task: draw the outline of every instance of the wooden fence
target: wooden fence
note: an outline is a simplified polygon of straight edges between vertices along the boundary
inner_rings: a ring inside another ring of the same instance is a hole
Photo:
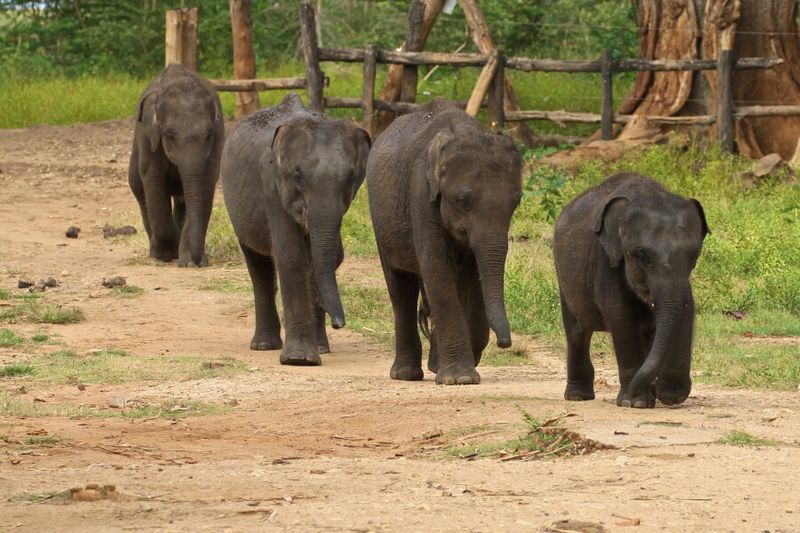
[[[470,102],[458,102],[464,107],[479,105],[488,107],[489,122],[493,127],[502,128],[506,123],[533,120],[549,120],[560,123],[572,122],[600,124],[602,140],[613,139],[613,124],[631,122],[638,115],[615,115],[613,111],[613,74],[636,71],[683,71],[716,70],[718,103],[714,114],[690,116],[644,116],[646,120],[656,124],[717,125],[717,137],[728,152],[733,150],[735,118],[800,115],[800,105],[778,105],[734,107],[732,99],[732,75],[734,70],[771,68],[783,62],[780,58],[735,58],[731,50],[720,50],[719,59],[679,60],[612,60],[611,50],[605,50],[598,60],[559,60],[518,57],[506,58],[501,49],[489,54],[466,53],[412,52],[378,50],[371,45],[361,49],[331,49],[318,47],[313,4],[304,1],[300,7],[302,40],[301,45],[306,66],[306,75],[309,104],[312,108],[322,111],[326,108],[362,108],[364,127],[373,134],[374,110],[386,110],[405,114],[419,107],[415,103],[375,100],[375,64],[404,64],[404,86],[408,77],[416,84],[416,67],[421,66],[483,67]],[[600,73],[602,86],[601,113],[529,110],[517,111],[504,110],[505,69],[533,72]],[[363,62],[363,94],[360,98],[326,97],[323,90],[324,77],[320,62]]]

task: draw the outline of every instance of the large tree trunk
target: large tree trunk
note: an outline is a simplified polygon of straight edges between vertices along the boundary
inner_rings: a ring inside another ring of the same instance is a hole
[[[720,47],[732,47],[737,57],[779,57],[785,62],[773,68],[735,71],[733,82],[734,103],[738,106],[753,105],[800,104],[800,44],[796,23],[797,5],[794,0],[641,0],[638,13],[640,57],[650,59],[717,59]],[[620,107],[619,114],[660,115],[713,114],[716,106],[716,73],[712,71],[699,72],[640,72],[635,85]],[[800,117],[743,118],[737,122],[736,141],[740,152],[752,158],[775,152],[789,160],[794,154],[800,132]],[[618,138],[625,139],[642,135],[649,127],[644,121],[636,120],[626,126]]]
[[[256,63],[252,35],[251,0],[230,0],[230,10],[233,44],[234,79],[254,79],[256,74]],[[236,92],[236,118],[242,118],[259,109],[260,105],[258,92]]]

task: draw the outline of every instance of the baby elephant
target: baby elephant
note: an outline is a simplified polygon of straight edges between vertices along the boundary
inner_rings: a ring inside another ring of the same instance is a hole
[[[381,261],[393,308],[395,321],[396,353],[389,377],[404,380],[422,380],[421,345],[417,330],[417,301],[422,291],[421,319],[429,313],[432,320],[431,345],[428,368],[435,373],[438,384],[478,384],[481,378],[475,369],[488,342],[490,326],[496,334],[498,347],[510,347],[511,339],[504,303],[504,268],[508,246],[508,231],[512,215],[521,198],[521,158],[512,139],[485,130],[476,120],[461,110],[435,100],[411,114],[398,118],[382,133],[369,157],[367,176],[370,209]]]
[[[329,313],[333,328],[343,328],[345,319],[334,272],[344,258],[340,232],[342,219],[364,178],[366,163],[371,143],[366,131],[344,122],[327,119],[324,115],[306,109],[295,93],[286,96],[280,105],[255,112],[241,122],[228,139],[223,153],[221,173],[225,203],[246,261],[254,289],[256,312],[256,330],[250,346],[252,350],[271,350],[283,348],[280,358],[281,364],[300,365],[320,365],[319,354],[330,352],[325,327],[325,312]],[[286,332],[285,347],[280,336],[280,323],[275,303],[276,289],[275,279],[276,267],[280,284]]]
[[[632,173],[621,173],[586,191],[566,206],[555,225],[554,254],[560,291],[562,315],[568,345],[566,400],[589,400],[594,398],[594,371],[589,352],[591,335],[596,331],[610,331],[618,365],[621,388],[616,399],[617,406],[642,408],[654,407],[656,398],[666,405],[681,404],[689,396],[691,388],[690,365],[695,310],[690,280],[705,237],[709,232],[703,208],[699,202],[672,194],[652,179]]]
[[[163,261],[170,261],[177,257],[179,266],[206,266],[208,261],[204,251],[205,238],[212,208],[214,192],[219,173],[220,157],[224,141],[224,126],[219,98],[214,88],[207,82],[182,66],[173,63],[165,69],[145,90],[139,102],[135,125],[134,138],[129,168],[129,184],[139,204],[143,221],[150,243],[150,256]]]

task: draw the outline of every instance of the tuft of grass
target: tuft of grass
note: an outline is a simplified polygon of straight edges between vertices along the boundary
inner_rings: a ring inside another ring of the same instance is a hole
[[[213,207],[206,238],[206,252],[213,262],[217,264],[222,263],[234,263],[238,264],[243,262],[242,254],[229,217],[226,209],[224,205],[217,205]]]
[[[0,367],[0,377],[14,377],[25,376],[30,375],[34,373],[34,368],[30,364],[24,363],[14,363],[16,364],[11,364]]]
[[[106,349],[79,354],[72,350],[62,349],[48,355],[34,358],[27,363],[29,369],[25,374],[36,380],[61,384],[86,383],[118,383],[202,379],[234,375],[245,370],[246,364],[231,358],[226,358],[209,365],[207,360],[199,357],[183,356],[133,356],[123,350],[113,349]]]
[[[14,332],[8,329],[0,328],[0,347],[8,347],[19,346],[24,342],[23,338],[18,335]]]
[[[111,294],[117,297],[124,298],[131,298],[135,297],[140,296],[144,293],[144,289],[140,287],[133,285],[125,285],[123,286],[115,287],[111,290]]]
[[[68,324],[80,322],[84,320],[84,316],[83,311],[76,307],[64,307],[60,305],[43,303],[39,298],[23,298],[20,302],[0,312],[0,321],[4,321],[10,323],[15,323],[19,320],[24,319],[31,322],[53,324]]]
[[[8,300],[12,298],[12,294],[14,294],[9,290],[0,288],[0,300]]]
[[[513,347],[509,349],[501,349],[491,342],[483,354],[480,362],[480,366],[499,367],[521,365],[529,365],[534,363],[529,357],[526,349]]]
[[[349,286],[339,286],[339,292],[346,312],[348,327],[383,345],[388,345],[392,340],[394,331],[392,307],[386,290],[381,288]]]
[[[36,334],[32,335],[30,340],[35,343],[42,343],[48,341],[50,338],[50,336],[44,333],[34,333]]]
[[[201,290],[206,291],[224,293],[243,293],[252,292],[252,285],[249,283],[244,283],[228,278],[216,278],[204,281],[198,288]]]
[[[742,430],[731,430],[726,436],[715,441],[716,443],[734,446],[747,447],[772,446],[776,446],[781,444],[780,442],[772,439],[756,437]]]

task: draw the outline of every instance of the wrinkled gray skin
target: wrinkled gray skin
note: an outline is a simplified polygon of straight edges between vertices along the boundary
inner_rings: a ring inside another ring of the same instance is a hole
[[[342,219],[364,178],[371,139],[365,131],[345,122],[327,119],[324,115],[306,109],[297,95],[292,92],[277,106],[255,112],[240,123],[225,145],[221,172],[225,202],[248,267],[254,289],[256,309],[256,330],[250,346],[255,350],[283,349],[280,358],[281,364],[302,365],[317,365],[321,363],[319,354],[330,352],[325,327],[325,311],[329,314],[333,328],[343,328],[345,319],[334,272],[344,258],[340,232]],[[275,303],[276,286],[275,279],[276,267],[280,285],[286,333],[285,347],[280,336],[280,323]]]
[[[209,263],[204,250],[205,237],[211,212],[215,187],[218,177],[221,152],[224,141],[224,127],[219,98],[214,88],[204,80],[180,65],[172,64],[165,69],[145,90],[138,103],[133,145],[129,168],[129,184],[139,204],[143,221],[150,243],[150,256],[163,261],[170,261],[177,257],[179,266],[205,266]]]
[[[475,369],[488,342],[490,327],[496,334],[498,347],[508,347],[512,344],[504,303],[504,269],[508,244],[508,231],[512,215],[521,198],[521,158],[514,144],[509,138],[486,131],[475,119],[441,101],[433,101],[414,113],[397,118],[379,137],[370,155],[367,170],[369,204],[378,247],[395,317],[396,353],[389,377],[404,380],[422,380],[421,346],[417,328],[417,304],[419,292],[423,294],[423,313],[430,313],[432,324],[429,369],[435,373],[438,384],[478,384],[481,378]]]
[[[621,387],[617,399],[617,406],[644,408],[654,406],[656,398],[666,405],[681,404],[689,396],[691,389],[690,366],[695,310],[689,276],[696,263],[708,228],[701,203],[669,193],[657,182],[638,174],[622,173],[583,193],[564,208],[555,226],[554,253],[561,298],[562,316],[568,345],[566,400],[588,400],[594,398],[594,372],[589,353],[592,332],[610,330],[618,364]]]

